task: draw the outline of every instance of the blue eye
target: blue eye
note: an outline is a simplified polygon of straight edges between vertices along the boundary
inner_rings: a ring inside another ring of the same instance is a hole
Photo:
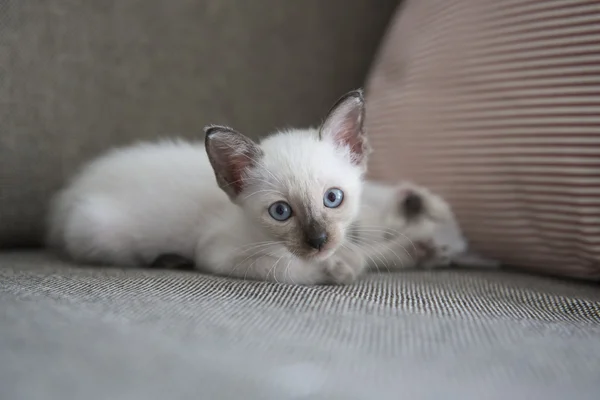
[[[344,194],[342,190],[335,188],[330,188],[325,192],[323,200],[326,207],[331,208],[336,208],[340,206],[344,198]]]
[[[268,212],[272,218],[278,221],[284,221],[290,218],[292,214],[292,210],[289,204],[283,201],[279,201],[274,203],[269,207]]]

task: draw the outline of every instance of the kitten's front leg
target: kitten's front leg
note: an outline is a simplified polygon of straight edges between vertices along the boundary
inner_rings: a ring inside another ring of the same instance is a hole
[[[338,284],[343,285],[350,284],[354,282],[357,276],[356,272],[346,263],[339,258],[334,256],[323,263],[326,272],[329,278],[328,283]]]
[[[343,285],[353,283],[364,271],[367,265],[366,261],[362,254],[358,252],[345,247],[346,248],[341,248],[332,256],[323,262],[325,270],[330,279],[330,283],[339,284]]]

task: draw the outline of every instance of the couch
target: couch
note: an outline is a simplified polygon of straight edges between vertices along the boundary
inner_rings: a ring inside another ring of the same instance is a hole
[[[82,162],[112,146],[166,135],[199,136],[206,123],[228,124],[254,137],[282,127],[317,124],[330,103],[341,93],[363,85],[387,24],[398,3],[391,0],[278,1],[190,0],[127,0],[98,2],[63,0],[8,0],[0,3],[0,399],[68,400],[73,399],[495,399],[597,399],[600,392],[600,289],[596,283],[564,280],[503,270],[453,269],[369,274],[354,285],[306,287],[229,279],[185,271],[102,268],[70,264],[42,249],[44,217],[49,197]]]

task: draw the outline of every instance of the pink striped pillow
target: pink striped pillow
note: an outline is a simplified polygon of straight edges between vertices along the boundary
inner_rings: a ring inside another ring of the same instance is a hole
[[[600,279],[600,2],[579,0],[406,0],[395,18],[371,75],[368,87],[368,127],[375,151],[370,168],[371,177],[390,181],[407,178],[431,187],[449,200],[475,250],[508,264],[554,274],[593,279]]]

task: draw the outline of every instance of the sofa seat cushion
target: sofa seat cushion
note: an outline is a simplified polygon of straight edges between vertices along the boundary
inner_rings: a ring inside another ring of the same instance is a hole
[[[535,397],[550,399],[592,399],[600,389],[600,291],[597,285],[562,281],[506,272],[465,270],[419,271],[370,275],[354,285],[305,287],[236,280],[188,272],[77,267],[61,262],[42,252],[10,252],[0,256],[0,398],[73,399],[239,399],[275,398],[371,399],[426,398],[495,399]]]

